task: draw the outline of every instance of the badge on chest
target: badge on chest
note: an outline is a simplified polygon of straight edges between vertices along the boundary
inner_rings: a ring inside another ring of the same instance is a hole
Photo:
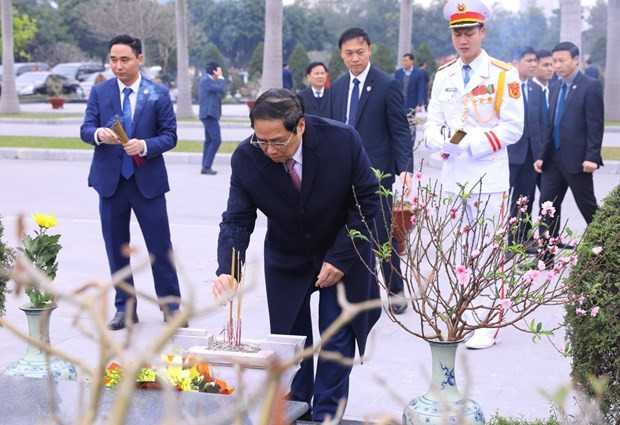
[[[469,94],[473,97],[472,101],[476,104],[487,104],[493,103],[494,99],[493,95],[495,92],[495,87],[492,83],[487,85],[481,85],[474,88]]]
[[[445,90],[441,93],[439,101],[449,103],[454,103],[456,100],[456,95],[457,89],[454,87],[449,87],[444,89]]]

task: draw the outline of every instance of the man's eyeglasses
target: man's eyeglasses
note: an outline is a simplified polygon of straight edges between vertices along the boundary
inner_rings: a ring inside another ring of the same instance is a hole
[[[286,146],[291,142],[292,135],[296,133],[296,127],[291,133],[289,137],[286,142],[280,141],[264,141],[257,138],[255,133],[253,133],[250,143],[254,146],[259,148],[266,149],[269,147],[281,148]]]

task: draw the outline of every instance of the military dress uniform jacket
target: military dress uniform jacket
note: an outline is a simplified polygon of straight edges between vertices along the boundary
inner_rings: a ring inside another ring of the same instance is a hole
[[[425,130],[426,138],[432,132],[440,132],[443,125],[453,134],[457,129],[464,129],[471,147],[459,156],[451,155],[446,159],[442,171],[443,190],[455,193],[460,191],[459,185],[466,185],[470,189],[482,178],[482,187],[476,187],[476,192],[489,193],[503,192],[509,190],[509,164],[506,146],[517,142],[522,135],[524,116],[524,105],[517,71],[509,65],[492,58],[484,50],[471,64],[470,80],[465,88],[462,70],[463,64],[460,58],[438,70],[433,85]],[[501,74],[504,81],[500,81]]]

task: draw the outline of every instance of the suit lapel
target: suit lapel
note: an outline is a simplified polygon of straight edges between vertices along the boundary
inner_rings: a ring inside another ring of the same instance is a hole
[[[304,204],[312,186],[312,184],[317,172],[320,160],[320,156],[317,151],[317,139],[309,119],[307,119],[305,131],[303,137],[303,146],[302,144],[303,153],[302,182],[300,203]]]
[[[565,112],[569,106],[571,101],[575,97],[575,93],[579,88],[581,84],[582,76],[581,72],[578,72],[570,87],[567,88],[568,90],[564,105],[562,120],[565,115]]]
[[[549,102],[550,114],[549,118],[550,120],[549,122],[552,126],[555,122],[555,117],[557,106],[557,102],[561,83],[552,85],[554,87],[550,87]]]
[[[141,115],[143,111],[146,101],[150,92],[150,83],[149,85],[143,77],[138,90],[136,102],[136,108],[134,112],[132,123],[132,129],[136,129]]]
[[[274,162],[258,148],[254,148],[256,149],[257,162],[263,170],[266,175],[266,180],[283,195],[295,202],[299,199],[299,194],[293,185],[286,171],[284,164]],[[303,186],[303,179],[302,181],[302,188]]]
[[[364,83],[364,87],[362,87],[362,91],[358,106],[357,112],[357,116],[355,118],[354,125],[357,129],[357,124],[359,119],[363,112],[363,110],[366,104],[374,86],[375,74],[375,68],[371,65],[367,76]]]

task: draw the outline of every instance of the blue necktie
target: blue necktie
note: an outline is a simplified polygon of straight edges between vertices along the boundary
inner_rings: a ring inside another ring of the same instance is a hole
[[[522,90],[524,107],[525,118],[527,119],[528,107],[528,101],[526,95],[526,91],[527,87],[525,82],[523,82],[521,86]]]
[[[359,101],[359,85],[360,81],[356,78],[353,79],[354,86],[352,91],[350,100],[349,109],[348,124],[354,127],[357,114],[357,110]]]
[[[464,65],[462,69],[464,84],[465,88],[467,86],[470,80],[470,75],[471,67],[468,65]]]
[[[133,138],[132,137],[132,128],[131,105],[129,97],[133,90],[128,87],[123,89],[124,96],[123,103],[123,127],[129,139]],[[122,160],[121,173],[124,178],[128,180],[134,173],[134,168],[133,159],[127,154],[123,152]]]
[[[543,88],[542,93],[542,99],[544,118],[544,122],[545,128],[549,123],[549,111],[548,102],[546,94],[547,92],[547,88]]]
[[[554,122],[554,144],[556,149],[560,149],[560,132],[559,128],[561,119],[562,118],[567,88],[566,84],[563,82],[561,86],[559,97],[559,102],[558,104]]]

